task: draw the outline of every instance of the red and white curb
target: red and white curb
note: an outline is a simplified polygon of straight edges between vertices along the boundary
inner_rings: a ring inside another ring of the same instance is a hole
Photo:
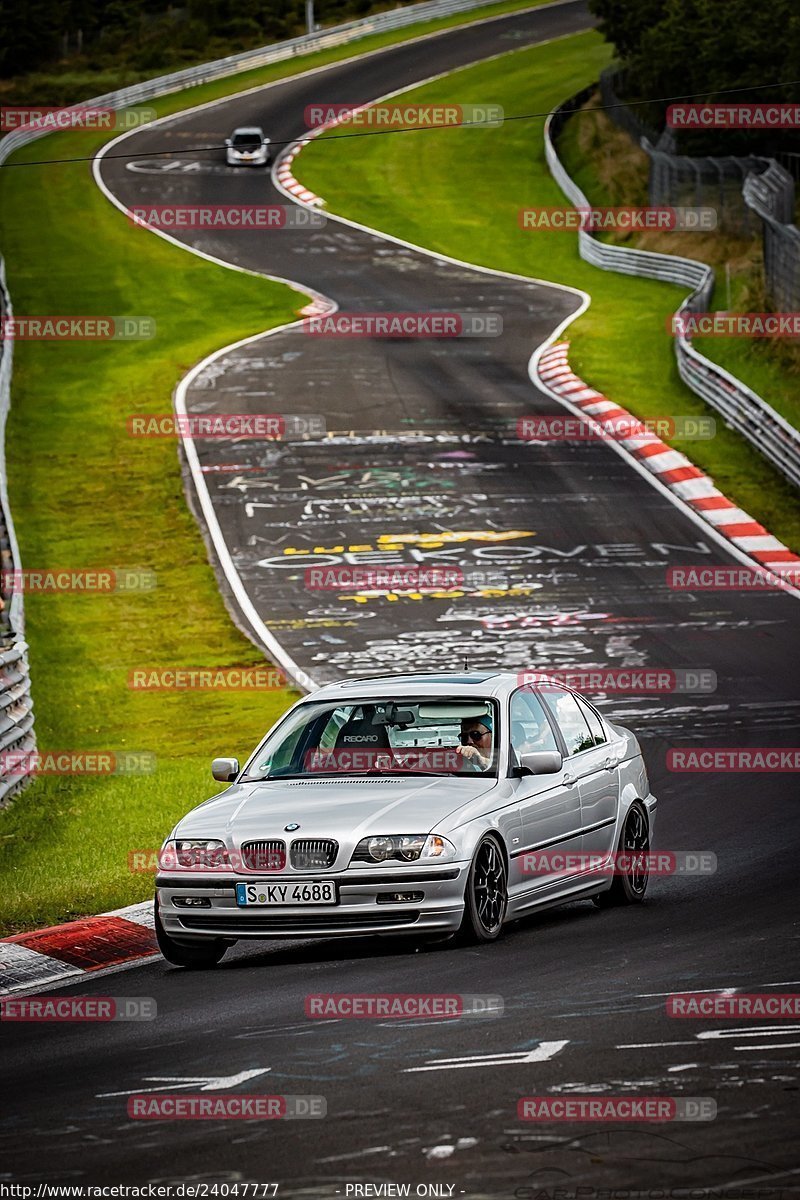
[[[285,191],[307,204],[321,207],[325,205],[325,200],[306,188],[294,176],[292,166],[294,159],[311,140],[326,131],[350,119],[353,115],[361,112],[371,106],[366,104],[348,110],[316,127],[310,132],[308,137],[290,146],[277,163],[274,173],[275,179]]]
[[[614,438],[617,443],[716,530],[763,568],[778,574],[784,571],[797,572],[800,559],[747,513],[732,502],[714,485],[713,480],[681,453],[672,449],[655,434],[644,431],[628,438]],[[590,387],[571,371],[568,360],[569,342],[556,342],[541,353],[536,364],[536,374],[548,392],[555,395],[561,402],[593,420],[600,426],[624,420],[637,421],[635,417],[625,409]]]
[[[277,167],[275,173],[276,178],[285,190],[307,204],[314,205],[323,205],[324,201],[297,181],[292,172],[292,162],[303,147],[309,143],[307,139],[290,148],[282,158]]]
[[[115,911],[49,928],[20,934],[0,940],[0,995],[37,988],[79,978],[96,971],[158,954],[153,925],[153,905],[151,901],[126,907]]]
[[[302,317],[311,317],[327,315],[336,311],[339,306],[334,302],[325,300],[321,298],[313,300],[307,305],[299,310]]]

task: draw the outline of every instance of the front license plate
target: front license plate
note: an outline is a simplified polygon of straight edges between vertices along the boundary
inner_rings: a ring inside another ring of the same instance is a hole
[[[296,883],[252,882],[236,884],[236,897],[238,906],[266,906],[270,907],[332,905],[338,904],[334,880],[311,883]]]

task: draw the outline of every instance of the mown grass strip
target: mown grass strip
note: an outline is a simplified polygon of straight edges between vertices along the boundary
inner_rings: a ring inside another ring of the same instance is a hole
[[[213,792],[207,760],[222,751],[244,756],[296,694],[284,689],[272,692],[134,692],[128,686],[129,671],[142,666],[228,667],[262,665],[263,657],[229,620],[183,491],[176,443],[131,440],[124,419],[133,412],[170,412],[172,388],[191,366],[213,350],[292,318],[306,298],[274,283],[214,266],[130,225],[94,187],[87,158],[107,139],[82,131],[48,136],[18,152],[12,162],[73,157],[73,163],[0,170],[0,243],[17,314],[144,314],[156,319],[158,335],[151,343],[18,343],[7,443],[10,495],[25,567],[131,567],[155,571],[158,583],[152,593],[106,596],[29,594],[26,609],[39,743],[46,750],[145,750],[157,756],[153,775],[105,777],[42,776],[0,818],[0,881],[4,899],[0,933],[16,932],[132,903],[152,894],[152,877],[129,871],[129,854],[158,846],[178,816]],[[157,99],[151,104],[161,116],[426,33],[537,5],[514,1],[372,37]]]
[[[649,157],[597,107],[595,98],[580,115],[570,118],[558,146],[570,173],[593,204],[609,206],[648,204]],[[683,255],[709,263],[715,269],[716,283],[711,308],[741,312],[766,310],[760,231],[749,238],[719,231],[704,233],[646,232],[605,236],[609,240],[643,249]],[[789,339],[705,338],[695,338],[694,345],[757,392],[795,427],[800,426],[800,349]]]
[[[39,745],[52,750],[146,750],[158,758],[155,774],[129,777],[42,777],[0,817],[0,871],[3,881],[3,929],[11,930],[112,908],[149,894],[153,880],[128,873],[128,850],[158,845],[178,815],[213,791],[207,760],[224,747],[242,756],[291,699],[288,690],[260,693],[132,691],[127,680],[135,667],[224,667],[262,664],[263,656],[233,625],[221,601],[199,531],[185,503],[176,441],[130,438],[125,425],[130,413],[170,413],[172,387],[191,365],[221,345],[291,318],[305,299],[283,286],[211,265],[131,225],[94,187],[86,167],[49,167],[44,189],[37,170],[0,173],[4,213],[2,238],[17,314],[142,314],[155,318],[157,336],[149,342],[16,343],[12,410],[7,433],[10,497],[26,568],[129,568],[155,571],[157,586],[151,591],[112,594],[27,594],[26,613]],[[85,148],[86,134],[60,136],[61,149]]]
[[[581,287],[592,294],[592,306],[570,329],[572,368],[589,383],[642,418],[708,415],[708,407],[679,380],[666,323],[685,293],[677,286],[602,272],[579,260],[575,233],[520,229],[517,213],[524,207],[563,207],[566,201],[545,165],[541,119],[508,122],[498,129],[452,128],[420,134],[335,142],[335,134],[316,137],[296,162],[296,174],[303,184],[326,199],[329,210],[432,249],[475,263]],[[610,58],[610,51],[597,33],[591,32],[512,52],[502,60],[471,67],[403,95],[415,102],[499,103],[508,114],[547,111],[594,80]],[[791,548],[800,549],[800,516],[794,492],[757,452],[718,420],[715,438],[702,442],[671,438],[671,444],[714,477],[718,486]],[[566,164],[592,198],[591,187],[579,175],[580,157],[568,141],[561,146]]]

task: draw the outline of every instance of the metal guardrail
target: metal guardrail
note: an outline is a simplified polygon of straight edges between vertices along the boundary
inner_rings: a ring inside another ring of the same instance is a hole
[[[324,49],[332,48],[362,39],[373,33],[385,32],[422,22],[491,5],[496,0],[424,0],[403,8],[372,15],[313,34],[308,34],[154,78],[93,98],[74,102],[76,107],[93,107],[119,109],[167,94]],[[14,150],[53,131],[22,128],[8,133],[0,142],[0,162],[5,161]]]
[[[21,590],[13,588],[7,605],[0,614],[0,808],[29,781],[28,773],[5,770],[8,753],[25,754],[36,750],[27,648],[24,638],[24,615]],[[4,446],[5,442],[5,426],[9,408],[13,350],[13,340],[7,339],[0,342],[0,567],[4,572],[20,570],[20,558],[7,495]],[[12,316],[12,309],[6,285],[4,263],[0,257],[0,316]]]
[[[674,339],[678,371],[683,381],[723,417],[725,422],[740,433],[794,485],[800,488],[800,433],[760,396],[723,368],[698,352],[684,333],[677,332]],[[678,284],[692,289],[674,316],[709,310],[714,285],[714,272],[710,266],[692,259],[603,243],[586,230],[578,230],[580,257],[600,269]],[[594,90],[594,84],[567,100],[548,116],[544,132],[546,161],[555,180],[575,208],[592,208],[590,202],[567,173],[557,154],[554,141],[571,113],[585,102]]]
[[[91,99],[76,101],[74,106],[120,109],[166,94],[316,51],[354,42],[374,33],[392,30],[429,20],[488,6],[493,0],[425,0],[407,7],[356,20],[316,34],[307,35],[165,75]],[[24,614],[21,590],[13,589],[7,606],[0,611],[0,807],[4,806],[31,779],[27,773],[4,772],[5,754],[33,752],[36,747],[27,648],[24,638]],[[21,565],[7,493],[5,459],[5,425],[10,403],[13,342],[7,338],[0,349],[0,562],[3,570],[19,570]],[[5,162],[14,151],[49,134],[52,130],[27,127],[15,130],[0,138],[0,163]],[[12,306],[6,283],[4,262],[0,256],[0,315],[12,316]]]

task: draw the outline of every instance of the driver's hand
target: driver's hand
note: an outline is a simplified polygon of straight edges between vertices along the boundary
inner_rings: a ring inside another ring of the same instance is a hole
[[[475,746],[469,745],[459,745],[454,749],[466,759],[484,768],[486,767],[487,761],[480,753]]]

